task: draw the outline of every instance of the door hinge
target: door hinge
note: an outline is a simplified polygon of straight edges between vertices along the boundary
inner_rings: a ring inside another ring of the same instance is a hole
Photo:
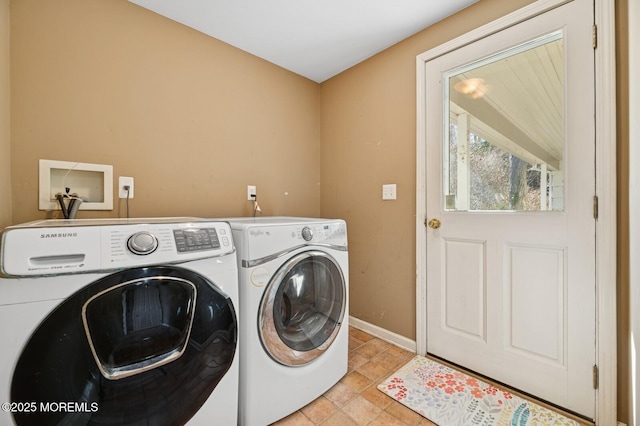
[[[592,39],[593,49],[596,49],[597,47],[597,26],[598,25],[594,24],[592,30]]]
[[[598,205],[598,197],[597,195],[593,197],[593,215],[594,219],[598,219],[598,214],[599,210]]]
[[[599,385],[599,374],[598,367],[599,366],[595,365],[593,367],[593,387],[594,389],[598,389]]]

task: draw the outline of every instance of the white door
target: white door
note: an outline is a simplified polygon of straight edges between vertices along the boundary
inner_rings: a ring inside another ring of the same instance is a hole
[[[594,73],[594,53],[592,45],[593,3],[589,0],[576,0],[427,62],[426,66],[426,174],[427,250],[427,352],[463,366],[592,419],[596,408],[592,373],[595,363],[595,241],[594,194],[595,190]]]

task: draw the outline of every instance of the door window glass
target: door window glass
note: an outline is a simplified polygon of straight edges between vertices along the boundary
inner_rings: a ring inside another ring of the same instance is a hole
[[[445,73],[443,81],[445,105],[444,134],[444,201],[447,210],[470,211],[504,210],[519,211],[564,211],[564,45],[562,31],[558,31],[524,44]]]

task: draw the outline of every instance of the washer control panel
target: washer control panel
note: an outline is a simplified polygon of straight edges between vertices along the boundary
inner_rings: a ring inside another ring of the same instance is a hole
[[[174,237],[178,253],[217,249],[220,249],[220,242],[215,228],[206,228],[202,229],[177,229],[173,230]]]
[[[3,233],[0,257],[0,273],[9,276],[25,276],[82,273],[166,263],[177,263],[232,254],[235,250],[229,225],[225,222],[210,221],[201,219],[188,222],[176,222],[158,219],[116,220],[106,224],[96,223],[89,220],[60,221],[49,226],[21,226],[7,228]]]

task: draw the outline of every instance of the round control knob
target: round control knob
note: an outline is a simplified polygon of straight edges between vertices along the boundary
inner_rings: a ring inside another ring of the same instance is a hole
[[[156,250],[158,246],[158,242],[155,236],[148,232],[138,232],[130,237],[127,243],[128,249],[133,253],[139,255],[147,255],[151,253]]]
[[[311,241],[313,237],[313,231],[308,227],[304,227],[302,230],[302,236],[305,241]]]

